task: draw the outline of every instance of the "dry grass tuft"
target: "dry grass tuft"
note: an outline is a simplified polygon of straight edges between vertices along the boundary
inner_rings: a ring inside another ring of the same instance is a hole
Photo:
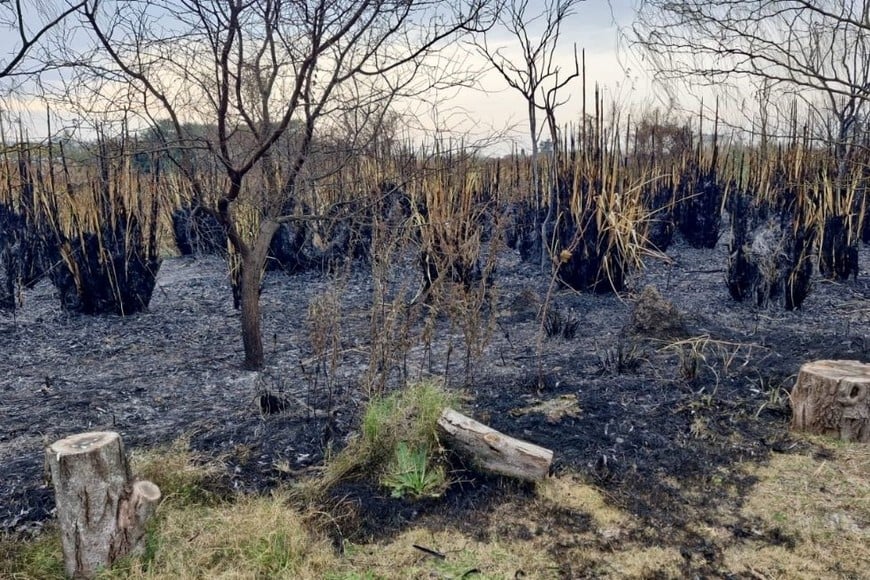
[[[561,477],[551,478],[539,485],[538,490],[539,497],[545,502],[559,507],[578,511],[589,515],[597,527],[604,531],[623,527],[628,523],[629,515],[608,504],[604,495],[600,490],[581,481],[576,476],[566,475]]]
[[[725,556],[727,567],[736,572],[753,572],[767,578],[864,578],[870,567],[870,450],[866,445],[844,443],[813,437],[822,451],[812,456],[796,454],[774,455],[770,463],[753,469],[760,480],[744,505],[742,514],[748,518],[759,519],[765,528],[777,530],[781,536],[794,538],[796,543],[793,547],[784,542],[780,545],[750,540],[727,549]]]
[[[164,503],[169,502],[174,504],[207,503],[215,499],[212,493],[208,491],[210,486],[224,471],[223,466],[218,461],[208,460],[191,450],[189,438],[185,435],[167,446],[140,450],[133,450],[130,454],[130,464],[134,475],[140,479],[152,481],[160,488]]]
[[[415,528],[404,532],[387,544],[381,545],[346,545],[342,569],[345,578],[362,577],[353,575],[367,574],[375,578],[457,578],[494,579],[517,578],[559,578],[558,570],[547,552],[532,542],[507,538],[490,537],[483,540],[451,529],[435,530]],[[432,555],[414,546],[430,549],[444,557]]]
[[[107,578],[153,579],[204,578],[239,579],[273,578],[278,579],[308,579],[323,578],[328,570],[335,566],[335,556],[331,545],[326,539],[308,531],[305,517],[289,505],[285,496],[278,495],[271,497],[245,497],[234,503],[211,507],[198,505],[166,510],[157,520],[144,557],[119,564]]]

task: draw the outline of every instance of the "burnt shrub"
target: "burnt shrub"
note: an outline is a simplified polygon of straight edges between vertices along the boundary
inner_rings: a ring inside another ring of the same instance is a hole
[[[290,274],[311,270],[326,272],[351,260],[357,259],[366,260],[370,259],[371,237],[371,228],[361,224],[360,219],[356,214],[346,214],[348,210],[336,210],[329,211],[325,219],[305,221],[300,220],[282,223],[271,242],[267,263],[269,269],[278,269]]]
[[[227,245],[227,238],[224,229],[215,216],[200,206],[195,204],[184,206],[174,211],[171,216],[175,243],[181,255],[213,254],[222,255],[226,253]]]
[[[307,232],[304,222],[287,222],[280,225],[271,241],[267,261],[267,268],[271,270],[278,269],[290,274],[302,271],[307,268],[307,260],[302,248],[306,242]]]
[[[414,209],[415,231],[415,240],[420,246],[421,287],[415,300],[421,297],[428,301],[430,292],[438,283],[445,282],[459,285],[468,292],[484,278],[481,257],[483,227],[480,215],[484,209],[469,200],[470,190],[450,190],[438,189],[427,193],[426,202],[419,201]]]
[[[544,212],[536,210],[531,203],[524,201],[508,204],[504,212],[507,222],[505,230],[505,242],[508,247],[518,252],[523,261],[533,261],[540,259],[541,247],[541,236],[536,224],[543,222]]]
[[[635,225],[628,214],[611,211],[616,198],[611,195],[590,195],[590,191],[601,191],[601,184],[591,183],[584,179],[581,183],[580,203],[570,204],[567,191],[559,191],[564,200],[562,207],[575,207],[574,211],[565,212],[557,223],[556,234],[559,251],[555,252],[558,263],[558,276],[563,283],[576,290],[598,293],[618,292],[624,290],[630,268],[630,258],[626,253],[628,237]],[[575,210],[579,205],[580,211]]]
[[[706,170],[693,163],[685,171],[677,188],[677,197],[675,217],[677,228],[691,246],[699,248],[715,248],[720,235],[721,217],[721,207],[726,187],[722,183],[714,164]]]
[[[371,254],[372,232],[372,212],[370,208],[353,202],[336,203],[328,209],[324,219],[305,222],[305,237],[300,251],[306,268],[327,272],[357,258],[368,262]]]
[[[646,214],[644,233],[645,240],[648,246],[662,252],[666,251],[671,244],[676,230],[674,204],[674,186],[672,180],[664,182],[654,182],[644,187],[642,197]]]
[[[756,201],[749,195],[742,193],[734,196],[729,205],[732,231],[726,275],[726,282],[730,294],[735,301],[751,301],[761,308],[777,302],[788,310],[800,308],[811,289],[812,267],[812,249],[815,239],[815,227],[791,206],[778,206]]]
[[[23,220],[19,215],[0,203],[0,310],[15,310],[17,302],[16,297],[20,279],[22,236],[24,225]]]
[[[845,281],[852,277],[858,277],[858,255],[857,240],[852,240],[849,228],[849,221],[844,215],[834,215],[825,218],[819,252],[819,265],[820,273],[827,278],[841,281]]]
[[[47,226],[27,217],[0,203],[0,310],[14,311],[17,305],[17,296],[22,288],[30,287],[44,277],[48,264],[48,256],[51,237],[47,232]]]
[[[564,226],[559,229],[559,237],[563,247],[572,244],[577,231],[582,231],[576,248],[572,251],[563,251],[558,271],[561,281],[575,290],[590,291],[597,293],[618,292],[625,288],[627,270],[623,254],[619,247],[615,246],[607,233],[600,231],[595,220],[587,218],[571,233],[572,219],[564,219]]]
[[[133,217],[121,216],[113,223],[106,224],[97,232],[82,232],[74,239],[63,239],[58,246],[54,258],[56,265],[50,273],[51,280],[59,292],[62,307],[68,311],[85,314],[111,314],[126,315],[146,310],[152,296],[160,263],[155,253],[149,248],[138,220]]]

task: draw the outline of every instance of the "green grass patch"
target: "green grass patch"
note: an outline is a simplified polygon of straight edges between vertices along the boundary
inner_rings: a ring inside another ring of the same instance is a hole
[[[438,419],[445,407],[454,406],[456,398],[437,384],[430,382],[419,382],[384,397],[371,400],[362,419],[359,436],[328,462],[323,477],[312,483],[314,490],[306,488],[306,492],[322,493],[340,481],[363,473],[370,474],[401,495],[427,495],[444,486],[444,470],[438,463],[440,451],[436,430]]]

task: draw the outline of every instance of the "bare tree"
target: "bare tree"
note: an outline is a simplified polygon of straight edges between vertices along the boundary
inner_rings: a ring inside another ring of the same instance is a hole
[[[833,117],[838,125],[827,135],[838,150],[838,157],[845,157],[844,145],[864,114],[870,94],[870,3],[866,0],[736,0],[724,3],[711,0],[643,0],[633,30],[635,43],[650,58],[663,80],[681,80],[718,86],[740,79],[769,96],[772,91],[797,97],[815,109]]]
[[[529,7],[529,0],[509,0],[500,12],[494,32],[507,32],[518,44],[521,54],[519,61],[513,57],[509,46],[492,42],[485,33],[473,41],[478,52],[488,60],[510,87],[521,94],[526,102],[531,143],[533,192],[536,202],[534,224],[536,230],[540,225],[541,245],[541,267],[545,264],[548,254],[549,225],[553,222],[556,202],[556,190],[551,188],[547,215],[539,225],[539,216],[543,202],[538,158],[539,150],[538,142],[541,132],[538,126],[538,111],[543,111],[550,136],[554,161],[558,159],[560,142],[555,114],[556,109],[566,101],[560,99],[560,92],[581,73],[574,45],[574,67],[566,73],[557,63],[557,51],[563,23],[582,0],[545,0],[542,8],[536,12]]]
[[[0,78],[18,75],[31,75],[37,72],[45,62],[35,69],[28,70],[22,66],[29,54],[45,35],[84,5],[84,0],[75,1],[65,0],[61,2],[44,2],[40,0],[0,0],[0,28],[12,31],[16,38],[10,52],[0,59]]]
[[[634,40],[652,59],[663,78],[700,81],[715,85],[741,77],[756,81],[772,81],[795,92],[805,89],[833,97],[866,98],[870,89],[868,51],[870,47],[868,14],[870,2],[850,0],[737,0],[722,3],[711,0],[642,0],[633,29]]]
[[[259,294],[261,279],[271,240],[282,223],[294,218],[286,212],[297,191],[318,130],[349,108],[383,113],[391,100],[415,90],[428,55],[448,39],[481,26],[486,5],[483,0],[469,0],[449,5],[431,0],[87,0],[83,18],[100,51],[90,55],[91,69],[118,91],[138,94],[143,111],[171,119],[174,160],[200,200],[213,200],[211,207],[241,258],[241,319],[246,368],[257,369],[264,365]],[[191,153],[211,158],[221,168],[222,188],[216,197],[206,190]],[[214,134],[190,136],[187,126],[190,121],[216,124]],[[276,146],[292,126],[298,128],[289,151],[282,146],[280,162]],[[257,213],[253,224],[242,219],[242,210]],[[255,167],[264,171],[265,183],[254,181]]]

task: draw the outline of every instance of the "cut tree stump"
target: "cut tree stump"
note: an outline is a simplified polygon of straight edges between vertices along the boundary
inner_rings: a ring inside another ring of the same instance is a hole
[[[547,476],[553,459],[553,451],[503,434],[448,407],[442,413],[438,421],[439,431],[445,444],[469,458],[476,468],[493,473],[529,481],[541,480]]]
[[[793,430],[835,437],[847,441],[870,442],[870,365],[852,360],[821,360],[804,364],[801,368],[794,388],[791,394],[791,403],[793,411],[791,426]]]
[[[132,481],[121,438],[116,432],[90,432],[75,435],[59,440],[46,448],[46,462],[55,491],[66,573],[73,578],[93,578],[100,569],[107,569],[119,558],[143,548],[146,522],[153,514],[161,495],[158,487],[149,481]]]

